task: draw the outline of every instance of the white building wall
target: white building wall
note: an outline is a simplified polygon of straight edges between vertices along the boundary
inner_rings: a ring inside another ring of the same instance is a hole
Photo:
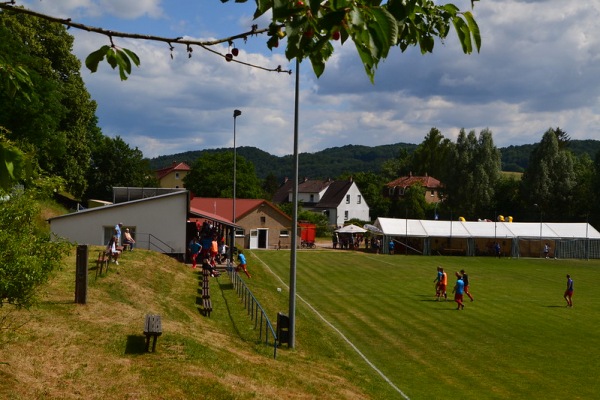
[[[355,183],[353,183],[337,208],[336,216],[337,218],[335,222],[337,226],[344,226],[344,223],[351,219],[359,219],[365,221],[369,221],[369,208],[364,198]],[[349,203],[348,200],[348,195],[349,197]],[[346,216],[346,211],[347,213],[347,219]]]
[[[150,234],[167,245],[174,249],[174,253],[186,253],[186,225],[188,209],[188,191],[183,191],[166,195],[85,210],[50,219],[51,230],[54,235],[65,238],[78,244],[104,245],[104,232],[106,227],[113,227],[120,222],[127,226],[135,228],[138,245],[143,247],[139,239],[147,240],[147,235]]]

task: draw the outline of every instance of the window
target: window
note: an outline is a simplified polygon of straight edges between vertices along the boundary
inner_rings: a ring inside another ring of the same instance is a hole
[[[344,219],[346,222],[349,218],[349,213],[350,212],[346,211],[344,213]]]
[[[361,204],[362,198],[361,194],[360,196],[359,194],[357,197],[357,204]]]
[[[175,172],[175,179],[178,179],[176,180],[180,179],[180,177],[179,172]]]
[[[350,196],[348,193],[346,196],[346,204],[350,204]]]
[[[237,237],[244,237],[244,229],[240,228],[236,228],[235,235]]]
[[[261,224],[263,224],[263,226],[266,222],[266,218],[265,216],[261,216],[260,219]]]
[[[280,232],[279,236],[282,237],[289,237],[289,230],[280,230]]]
[[[314,194],[310,194],[310,202],[314,202]]]

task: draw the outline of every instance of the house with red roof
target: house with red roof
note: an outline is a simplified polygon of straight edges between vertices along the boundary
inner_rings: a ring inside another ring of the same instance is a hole
[[[190,204],[190,213],[207,216],[210,221],[235,221],[236,228],[235,233],[235,245],[239,248],[259,249],[290,248],[293,230],[291,218],[271,202],[261,199],[235,199],[235,220],[233,216],[233,198],[213,198],[191,197]],[[203,222],[203,218],[191,218],[190,220],[196,222]]]
[[[391,198],[404,196],[406,189],[416,184],[422,186],[425,190],[425,201],[428,203],[437,203],[442,199],[441,192],[443,187],[439,180],[427,175],[423,176],[414,176],[410,172],[408,176],[400,177],[386,184],[387,189],[388,189],[386,194]]]
[[[172,165],[155,171],[159,184],[160,188],[184,188],[183,178],[191,171],[191,167],[184,162],[173,162]]]

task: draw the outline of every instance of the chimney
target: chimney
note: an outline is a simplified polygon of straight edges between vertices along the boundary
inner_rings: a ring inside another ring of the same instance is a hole
[[[284,177],[284,183],[283,181],[284,184],[288,182],[288,177],[286,177],[288,176]]]
[[[305,176],[303,182],[307,182],[308,180],[307,176],[306,178]]]

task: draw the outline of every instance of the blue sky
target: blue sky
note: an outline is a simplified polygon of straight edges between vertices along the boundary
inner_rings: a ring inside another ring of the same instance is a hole
[[[474,13],[481,30],[483,44],[480,54],[463,55],[452,31],[445,43],[436,42],[434,54],[421,55],[418,49],[408,49],[404,54],[397,49],[379,66],[374,85],[369,82],[352,43],[338,44],[322,78],[316,79],[308,62],[302,62],[300,90],[300,152],[314,152],[326,148],[351,144],[374,146],[401,142],[420,143],[432,127],[440,129],[443,135],[454,140],[460,129],[480,131],[489,127],[498,147],[538,142],[547,128],[559,126],[574,139],[600,139],[600,23],[600,3],[596,1],[579,2],[559,0],[481,0],[475,4]],[[247,68],[198,49],[188,58],[184,47],[176,47],[172,60],[166,44],[117,39],[117,45],[129,48],[140,56],[142,63],[125,83],[104,63],[94,75],[83,67],[82,74],[89,92],[98,105],[99,124],[105,135],[122,137],[130,146],[139,148],[148,157],[212,148],[231,147],[233,143],[233,109],[243,111],[237,119],[236,146],[254,146],[275,155],[291,154],[293,150],[294,77]],[[113,30],[169,37],[187,36],[199,39],[227,37],[248,30],[253,23],[266,28],[268,20],[253,21],[254,1],[242,4],[217,0],[140,1],[104,0],[29,0],[16,3],[38,11]],[[283,55],[283,45],[273,53],[266,48],[264,36],[236,42],[240,60],[268,67],[293,68]],[[105,37],[71,29],[75,39],[74,52],[83,61],[88,54],[108,42]],[[453,2],[462,9],[470,8],[470,0]]]

